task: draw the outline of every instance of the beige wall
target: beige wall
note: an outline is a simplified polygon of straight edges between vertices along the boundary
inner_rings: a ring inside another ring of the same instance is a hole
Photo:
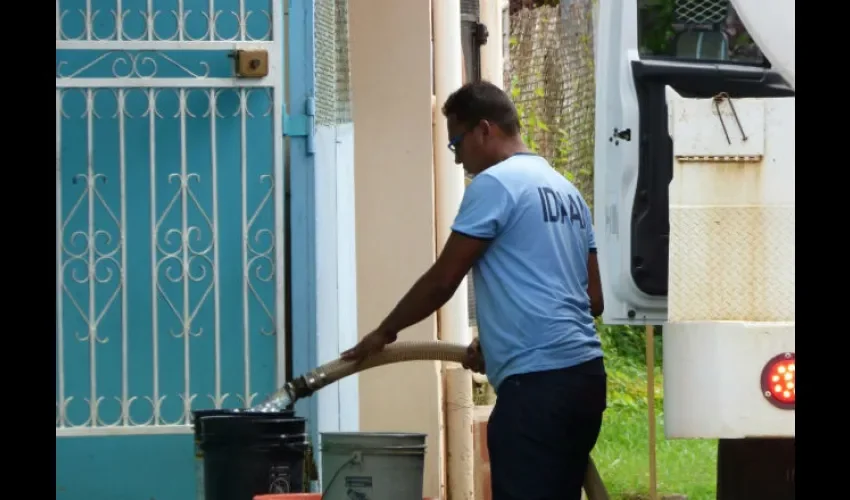
[[[434,214],[433,205],[430,28],[430,0],[357,0],[349,3],[351,77],[353,97],[358,315],[358,328],[361,337],[377,325],[434,259]],[[425,496],[440,497],[443,472],[442,404],[439,364],[430,362],[417,362],[379,368],[360,374],[360,427],[362,431],[406,431],[428,433],[425,481]],[[436,340],[436,322],[433,316],[401,334],[402,340]]]

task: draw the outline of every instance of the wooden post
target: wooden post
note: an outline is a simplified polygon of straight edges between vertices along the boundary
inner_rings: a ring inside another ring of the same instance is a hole
[[[654,373],[654,325],[646,325],[645,329],[646,333],[646,362],[647,378],[649,449],[649,496],[650,500],[657,500],[657,481],[656,458],[656,431]]]

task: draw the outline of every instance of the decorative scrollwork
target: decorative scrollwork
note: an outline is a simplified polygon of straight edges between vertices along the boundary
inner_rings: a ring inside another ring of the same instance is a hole
[[[251,408],[254,404],[254,400],[258,397],[258,393],[254,392],[247,395],[237,395],[237,399],[239,400],[241,407],[246,408]]]
[[[120,13],[114,9],[107,12],[92,8],[82,9],[61,9],[61,1],[57,1],[56,18],[56,39],[72,41],[210,41],[268,41],[272,38],[273,17],[271,12],[275,5],[267,0],[250,0],[246,3],[263,7],[259,10],[246,10],[237,11],[216,9],[214,3],[208,10],[198,11],[184,8],[184,0],[178,0],[177,8],[165,11],[153,8],[152,3],[144,10],[122,9]],[[103,16],[111,16],[112,22],[103,20]]]
[[[87,334],[75,333],[77,340],[84,342],[106,343],[109,339],[98,334],[98,326],[121,292],[123,285],[123,266],[119,258],[122,238],[113,236],[112,231],[91,225],[85,230],[67,231],[67,226],[71,224],[84,202],[88,202],[88,213],[91,214],[98,207],[106,213],[120,235],[122,231],[120,221],[99,190],[98,181],[105,185],[107,179],[105,175],[90,171],[88,174],[78,174],[73,179],[73,183],[83,183],[84,187],[62,224],[63,233],[70,235],[69,240],[61,240],[61,247],[65,256],[61,273],[69,278],[71,283],[88,286],[88,304],[84,307],[77,299],[70,289],[68,279],[63,280],[63,289],[69,301],[77,311],[87,327]],[[105,304],[99,306],[95,301],[96,294],[104,289],[101,285],[109,285],[115,277],[119,278],[111,291],[107,288],[108,297]]]
[[[76,399],[72,396],[56,402],[56,428],[80,428],[103,427],[109,428],[126,427],[140,427],[170,425],[189,425],[191,421],[191,413],[194,409],[193,404],[197,398],[197,394],[179,394],[181,408],[176,419],[171,420],[164,417],[163,404],[167,397],[162,395],[155,400],[149,396],[139,397],[134,396],[124,399],[120,397],[107,398],[99,397],[93,400],[86,398],[82,399],[88,409],[85,420],[75,421],[68,415],[73,412],[71,405]],[[140,401],[146,401],[150,408],[149,412],[150,416],[143,420],[133,419],[133,405]],[[115,416],[108,421],[103,417],[102,412],[103,404],[108,401],[113,401],[117,404],[118,412],[112,412]],[[218,396],[208,395],[207,397],[215,408],[225,407],[226,400],[230,397],[230,393]],[[238,399],[242,402],[243,398],[239,395]],[[249,400],[249,404],[253,399],[254,395]]]
[[[212,395],[207,395],[207,397],[211,402],[214,408],[221,408],[225,407],[226,400],[231,396],[229,393],[225,393],[218,396]]]
[[[177,188],[156,224],[155,234],[160,234],[164,222],[181,201],[181,214],[184,222],[182,227],[165,229],[163,239],[157,238],[156,245],[162,255],[157,262],[157,275],[161,273],[170,283],[181,284],[183,289],[183,307],[179,308],[161,283],[156,286],[162,299],[173,313],[181,327],[179,331],[170,333],[178,339],[186,335],[199,336],[203,333],[203,327],[192,330],[192,324],[202,306],[216,285],[217,278],[211,271],[214,265],[211,256],[215,239],[210,236],[209,243],[199,248],[193,247],[193,242],[201,242],[205,234],[213,235],[216,229],[191,187],[191,181],[200,183],[200,175],[196,173],[175,174],[168,175],[168,182],[178,184]],[[208,275],[212,278],[205,285],[201,297],[193,307],[186,302],[191,284],[204,282]],[[190,204],[206,223],[205,231],[201,227],[186,224]]]
[[[158,77],[160,70],[158,60],[163,60],[181,72],[183,77],[196,78],[206,78],[210,76],[210,65],[204,61],[196,62],[200,69],[194,71],[187,66],[179,62],[164,52],[152,50],[133,52],[122,50],[113,50],[103,52],[91,61],[67,73],[64,69],[69,65],[68,61],[58,61],[56,67],[56,78],[67,79],[79,78],[88,71],[95,68],[104,61],[111,60],[111,78],[132,78],[149,79]]]
[[[248,255],[247,268],[245,275],[246,285],[252,295],[263,310],[272,328],[261,327],[261,333],[265,335],[275,335],[274,315],[269,305],[265,302],[252,281],[252,276],[261,282],[268,283],[273,280],[276,272],[274,253],[275,245],[275,235],[273,231],[267,228],[261,228],[254,231],[254,226],[260,213],[268,207],[275,189],[273,176],[262,175],[260,181],[268,183],[268,189],[255,210],[248,220],[246,226],[246,234],[245,243]]]

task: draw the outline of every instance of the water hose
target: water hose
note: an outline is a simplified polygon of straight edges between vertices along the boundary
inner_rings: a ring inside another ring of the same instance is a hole
[[[376,367],[405,361],[438,361],[462,363],[467,350],[466,345],[440,341],[402,341],[388,345],[382,351],[371,356],[359,363],[340,359],[333,360],[287,383],[262,404],[251,409],[255,411],[279,411],[288,407],[301,398],[308,397],[318,390],[347,376]],[[590,459],[585,477],[584,488],[588,500],[609,500],[608,495],[594,462]]]

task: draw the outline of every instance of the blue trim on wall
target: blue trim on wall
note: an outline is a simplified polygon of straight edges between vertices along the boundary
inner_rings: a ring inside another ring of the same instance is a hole
[[[291,137],[289,143],[289,180],[291,232],[289,242],[291,249],[291,298],[292,351],[291,356],[292,375],[296,377],[316,367],[316,329],[315,312],[316,308],[315,215],[314,159],[309,150],[308,137]],[[288,63],[289,113],[302,114],[308,101],[315,94],[314,0],[288,0]],[[308,418],[313,445],[318,447],[317,419],[317,403],[314,397],[296,403],[296,410],[299,415]]]

